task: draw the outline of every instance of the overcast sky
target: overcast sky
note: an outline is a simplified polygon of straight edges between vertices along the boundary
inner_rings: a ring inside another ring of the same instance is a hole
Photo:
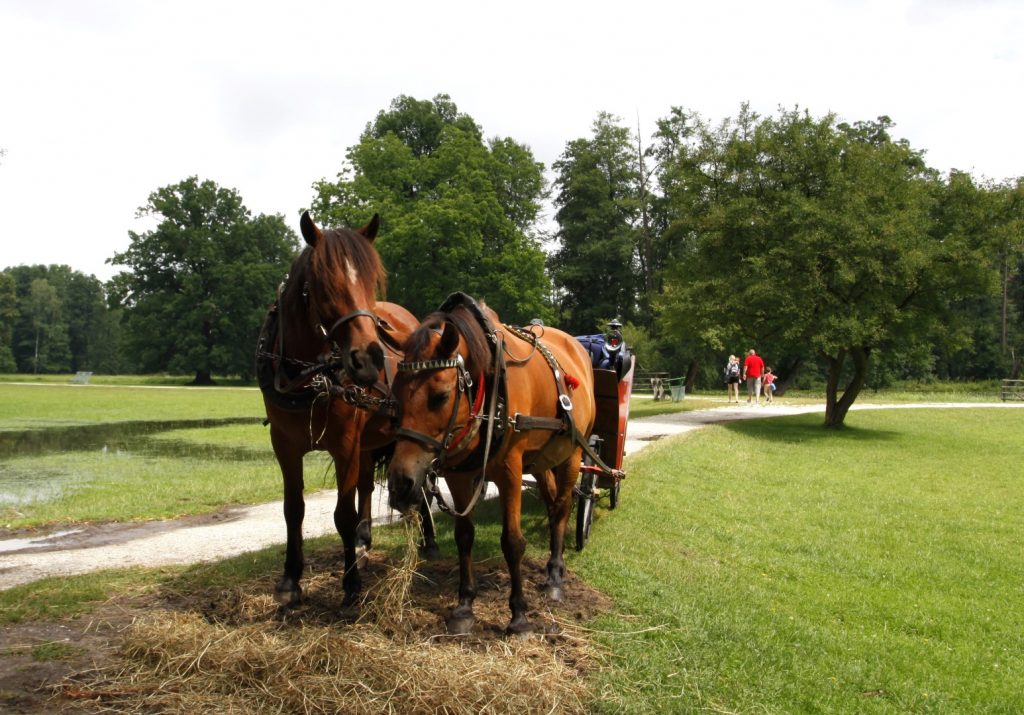
[[[611,111],[649,138],[654,122],[678,104],[715,121],[735,115],[744,100],[762,115],[799,105],[818,117],[830,111],[851,122],[890,115],[896,131],[942,172],[954,167],[995,181],[1024,174],[1024,142],[1020,135],[1024,110],[1024,2],[1011,0],[599,1],[450,2],[201,0],[0,0],[0,149],[0,266],[60,263],[105,280],[117,270],[104,260],[129,246],[128,231],[150,227],[134,215],[152,191],[194,175],[237,190],[252,213],[281,213],[297,231],[298,211],[311,202],[313,181],[334,178],[365,125],[401,93],[425,100],[445,92],[491,136],[507,136],[528,145],[549,169],[569,140],[587,135],[598,111]]]

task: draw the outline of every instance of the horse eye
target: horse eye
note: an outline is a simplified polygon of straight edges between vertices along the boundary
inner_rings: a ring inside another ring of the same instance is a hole
[[[427,402],[427,406],[430,411],[437,411],[447,403],[450,395],[450,391],[443,391],[445,392],[434,393],[429,396]]]

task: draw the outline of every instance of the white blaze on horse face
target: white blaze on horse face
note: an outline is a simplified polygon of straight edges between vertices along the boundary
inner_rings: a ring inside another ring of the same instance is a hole
[[[353,287],[358,287],[359,284],[358,279],[358,275],[355,269],[347,258],[345,260],[345,271],[348,278]]]

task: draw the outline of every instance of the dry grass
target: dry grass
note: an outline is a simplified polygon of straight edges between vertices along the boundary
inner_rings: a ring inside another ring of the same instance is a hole
[[[581,676],[598,665],[603,657],[568,619],[556,619],[557,633],[516,640],[483,635],[466,638],[437,637],[438,616],[413,606],[412,585],[417,573],[416,537],[419,525],[408,525],[408,547],[402,560],[370,584],[357,621],[346,624],[323,613],[283,619],[276,615],[272,598],[251,585],[217,596],[222,605],[214,617],[191,611],[160,610],[137,620],[124,633],[121,665],[66,683],[59,695],[64,703],[94,713],[184,713],[207,712],[246,713],[562,713],[585,712],[588,693]],[[337,579],[323,573],[307,580],[307,594],[337,589]]]

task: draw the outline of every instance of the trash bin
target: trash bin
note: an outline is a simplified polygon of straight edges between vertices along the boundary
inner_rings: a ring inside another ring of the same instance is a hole
[[[678,402],[684,399],[685,393],[685,384],[679,384],[671,386],[671,398],[672,402]]]

